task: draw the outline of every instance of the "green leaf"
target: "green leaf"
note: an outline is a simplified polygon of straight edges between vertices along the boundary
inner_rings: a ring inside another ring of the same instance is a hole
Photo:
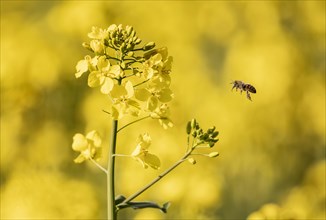
[[[160,159],[155,155],[153,154],[147,153],[144,159],[145,159],[145,163],[147,164],[154,169],[159,169],[161,165]]]

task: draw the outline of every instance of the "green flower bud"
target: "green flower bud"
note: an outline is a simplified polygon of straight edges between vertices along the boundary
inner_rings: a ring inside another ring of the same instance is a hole
[[[199,138],[202,140],[207,140],[209,136],[206,132],[205,134],[204,134]]]
[[[187,124],[186,131],[187,134],[189,135],[191,131],[191,122],[190,120]]]
[[[131,36],[130,35],[133,30],[133,27],[131,26],[126,26],[126,30],[127,36]]]
[[[153,49],[155,47],[155,43],[154,42],[150,42],[148,43],[145,45],[144,45],[142,49],[145,51]]]
[[[135,53],[131,51],[127,53],[127,56],[132,57],[134,54]],[[128,45],[127,48],[128,50]]]
[[[114,31],[110,33],[109,36],[110,39],[114,39],[116,35],[116,31]]]
[[[207,133],[211,134],[212,133],[215,131],[215,126],[212,127],[207,130]]]
[[[83,47],[91,51],[92,52],[94,52],[92,48],[91,48],[89,43],[83,42],[82,45]]]
[[[141,39],[139,38],[137,38],[135,42],[135,44],[137,44],[141,43]]]
[[[134,38],[136,34],[137,33],[133,30],[132,29],[130,36],[130,38]]]
[[[197,119],[192,119],[191,122],[191,127],[194,129],[195,128],[197,123],[196,120]]]
[[[120,47],[120,49],[123,53],[125,51],[126,47],[126,46],[125,42],[123,42]]]
[[[213,132],[214,133],[210,136],[213,138],[217,137],[219,133],[220,132],[217,131]]]
[[[210,148],[211,148],[216,144],[214,143],[216,142],[212,141],[208,143]]]
[[[219,156],[219,153],[217,152],[212,152],[208,154],[208,158],[209,157],[213,158]]]
[[[196,160],[194,158],[190,158],[189,157],[188,162],[194,165],[195,163],[196,165]]]
[[[122,69],[125,69],[126,65],[125,62],[122,62],[120,65]]]
[[[128,43],[126,48],[127,50],[131,50],[133,46],[133,45]]]

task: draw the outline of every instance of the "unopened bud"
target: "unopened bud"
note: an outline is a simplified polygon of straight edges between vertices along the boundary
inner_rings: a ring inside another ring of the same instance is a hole
[[[213,132],[214,133],[210,136],[213,138],[217,137],[219,133],[220,132],[217,131]]]
[[[82,45],[83,47],[93,52],[94,52],[92,48],[91,48],[89,43],[83,42]]]
[[[139,38],[137,38],[135,42],[135,44],[137,44],[141,43],[141,39]]]
[[[147,43],[147,44],[143,46],[143,50],[145,51],[153,49],[155,47],[155,43],[154,42],[151,42]]]
[[[133,31],[133,27],[131,26],[126,26],[126,31],[128,36],[130,36],[131,32]]]
[[[191,123],[190,120],[187,124],[186,131],[187,134],[189,135],[191,131]]]
[[[189,157],[188,162],[194,165],[195,163],[196,165],[196,160],[194,158],[190,158]]]
[[[191,122],[191,127],[194,129],[195,128],[197,123],[196,120],[197,119],[192,119]]]
[[[212,158],[219,156],[219,153],[217,152],[212,152],[207,155]]]

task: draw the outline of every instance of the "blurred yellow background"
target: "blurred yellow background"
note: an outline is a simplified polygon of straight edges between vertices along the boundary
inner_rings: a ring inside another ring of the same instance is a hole
[[[188,120],[195,117],[205,129],[214,124],[220,132],[220,141],[213,147],[221,154],[217,159],[197,158],[197,165],[185,163],[136,200],[152,200],[161,204],[170,200],[172,204],[166,215],[154,209],[138,210],[122,210],[119,215],[123,219],[247,219],[285,219],[325,219],[325,1],[109,1],[1,1],[1,215],[1,219],[102,219],[106,217],[106,176],[91,163],[76,164],[72,161],[77,155],[71,148],[73,134],[78,132],[85,133],[94,129],[100,132],[104,140],[104,156],[108,150],[111,120],[102,110],[108,108],[108,100],[99,90],[87,87],[86,77],[76,80],[74,76],[76,63],[88,53],[81,45],[87,38],[92,26],[106,28],[112,24],[132,25],[143,42],[155,41],[158,47],[167,46],[174,59],[171,78],[175,98],[171,105],[171,117],[175,124],[172,129],[163,130],[156,121],[150,120],[139,123],[119,133],[117,153],[130,154],[134,149],[138,135],[148,131],[152,137],[151,151],[160,157],[162,164],[161,170],[144,169],[131,158],[117,158],[117,194],[130,195],[180,158],[185,151],[186,139],[185,127]],[[252,95],[252,103],[244,95],[231,90],[231,80],[242,80],[255,86],[258,93]],[[99,162],[106,167],[107,156]]]

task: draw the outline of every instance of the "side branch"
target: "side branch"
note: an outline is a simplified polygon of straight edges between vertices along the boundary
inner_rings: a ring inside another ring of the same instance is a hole
[[[123,129],[129,126],[130,125],[131,125],[142,120],[149,118],[151,116],[145,116],[145,117],[138,119],[127,124],[123,126],[119,129],[118,128],[117,133]]]
[[[183,162],[185,161],[188,156],[192,153],[192,150],[189,150],[183,157],[168,169],[162,173],[151,182],[137,192],[126,199],[121,203],[117,207],[122,206],[126,204],[131,201],[137,197],[149,188],[156,183],[165,176],[177,167]]]

